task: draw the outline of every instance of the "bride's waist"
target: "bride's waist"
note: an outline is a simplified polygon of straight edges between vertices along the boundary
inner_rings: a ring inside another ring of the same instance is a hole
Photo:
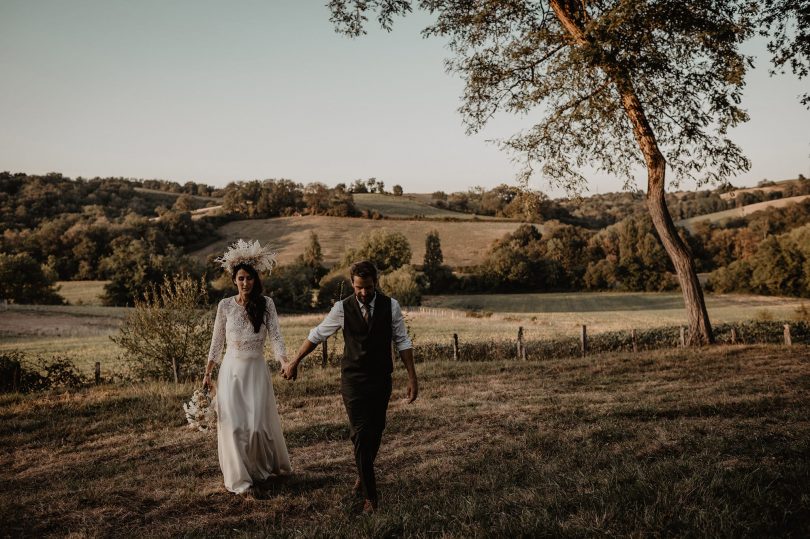
[[[264,343],[265,342],[257,340],[258,341],[240,341],[228,343],[226,346],[226,350],[225,355],[256,355],[254,354],[263,355]]]

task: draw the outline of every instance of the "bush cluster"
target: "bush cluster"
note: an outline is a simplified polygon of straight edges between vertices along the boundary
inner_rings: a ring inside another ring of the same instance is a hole
[[[24,353],[16,350],[0,351],[0,393],[17,392],[24,393],[55,388],[78,388],[88,383],[87,378],[80,373],[71,360],[57,355],[49,359],[42,358],[28,359]]]

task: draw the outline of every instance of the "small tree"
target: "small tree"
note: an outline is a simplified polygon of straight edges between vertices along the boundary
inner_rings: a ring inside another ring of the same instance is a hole
[[[317,235],[314,231],[310,231],[309,237],[309,241],[302,254],[297,257],[297,265],[304,266],[311,270],[312,286],[316,286],[320,280],[328,271],[323,264],[323,258],[322,249]]]
[[[421,301],[422,291],[418,283],[416,272],[409,264],[396,270],[380,276],[380,287],[383,293],[396,299],[401,305],[410,306],[414,306],[419,305]]]
[[[58,294],[53,282],[36,260],[27,253],[11,254],[0,253],[0,298],[16,303],[29,304],[60,304],[65,302]]]
[[[393,195],[396,196],[402,196],[403,194],[403,188],[399,185],[394,185],[392,189]]]
[[[198,280],[183,274],[165,277],[161,286],[149,283],[143,298],[135,301],[135,306],[116,336],[112,336],[111,340],[123,348],[134,372],[146,378],[173,379],[175,383],[196,375],[194,365],[202,366],[201,360],[207,356],[213,324],[212,314],[204,309],[207,303],[206,281],[204,277]]]
[[[425,250],[425,254],[423,262],[423,272],[428,281],[428,288],[433,292],[439,291],[451,283],[453,277],[452,272],[448,267],[443,265],[443,254],[441,248],[440,238],[437,230],[432,230],[426,237]]]
[[[401,232],[384,229],[378,229],[361,236],[358,248],[346,250],[343,260],[343,265],[348,266],[357,261],[365,259],[372,261],[380,272],[385,272],[397,269],[410,262],[412,253],[408,240]]]

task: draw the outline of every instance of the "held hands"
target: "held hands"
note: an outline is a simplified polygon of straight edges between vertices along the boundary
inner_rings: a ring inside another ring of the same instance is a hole
[[[203,388],[205,388],[210,389],[212,384],[211,381],[211,374],[207,372],[204,376],[203,381]]]
[[[297,376],[297,369],[298,363],[296,360],[282,364],[281,371],[281,377],[287,380],[292,381],[296,380]]]

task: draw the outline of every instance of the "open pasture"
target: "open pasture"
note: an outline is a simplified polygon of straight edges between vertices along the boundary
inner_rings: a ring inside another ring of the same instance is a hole
[[[455,332],[461,342],[515,339],[519,327],[523,327],[526,340],[549,339],[579,335],[579,325],[586,324],[590,334],[686,324],[686,317],[681,296],[677,294],[623,293],[563,293],[557,294],[522,294],[431,296],[424,297],[427,308],[406,312],[406,323],[415,344],[417,359],[422,359],[419,354],[419,344],[441,342],[450,343]],[[124,319],[129,309],[88,306],[10,306],[0,318],[0,350],[19,350],[35,355],[68,357],[85,373],[91,373],[95,362],[100,361],[104,377],[126,370],[121,358],[122,350],[109,340]],[[756,319],[792,320],[803,301],[799,299],[758,296],[719,295],[706,297],[713,324]],[[311,329],[321,321],[323,314],[281,315],[281,327],[288,353],[293,354]],[[342,349],[342,341],[337,336],[329,341],[329,349]],[[200,358],[201,366],[206,358]]]
[[[504,220],[495,217],[478,215],[453,211],[436,207],[429,204],[430,197],[426,201],[424,196],[410,195],[396,196],[388,194],[368,193],[357,193],[353,194],[355,206],[360,210],[377,211],[385,217],[401,219],[408,219],[417,217],[433,219],[440,218],[493,220]]]
[[[745,217],[768,208],[781,208],[810,199],[810,195],[795,196],[756,203],[714,213],[701,215],[677,221],[676,225],[681,226],[691,231],[698,224],[702,222],[707,222],[713,224],[722,224],[728,221]]]
[[[104,286],[110,281],[96,281],[86,280],[84,281],[61,281],[57,282],[58,292],[70,305],[88,305],[99,306],[103,305],[101,297],[104,293]]]
[[[385,229],[401,232],[408,239],[412,252],[411,263],[421,264],[424,257],[426,235],[434,229],[439,231],[445,263],[456,268],[481,264],[492,242],[515,230],[521,223],[506,221],[457,222],[414,220],[378,220],[317,216],[301,216],[246,220],[229,222],[217,230],[222,238],[191,254],[204,261],[211,254],[221,255],[228,245],[239,239],[257,239],[263,243],[268,242],[277,251],[279,263],[286,264],[293,262],[307,244],[310,231],[318,235],[326,266],[339,263],[347,247],[357,247],[361,234],[377,229]]]
[[[355,471],[336,368],[306,367],[295,384],[273,377],[294,472],[290,478],[263,483],[256,501],[248,501],[223,491],[214,435],[188,429],[180,407],[194,387],[157,383],[92,387],[72,392],[0,396],[0,481],[0,520],[5,534],[13,536],[176,536],[364,537],[599,536],[801,537],[810,534],[810,420],[810,364],[806,347],[739,346],[640,353],[632,358],[619,354],[541,362],[428,363],[419,365],[421,396],[412,406],[401,401],[405,380],[403,368],[397,368],[387,428],[378,460],[381,509],[374,517],[358,516],[357,500],[349,494]]]

